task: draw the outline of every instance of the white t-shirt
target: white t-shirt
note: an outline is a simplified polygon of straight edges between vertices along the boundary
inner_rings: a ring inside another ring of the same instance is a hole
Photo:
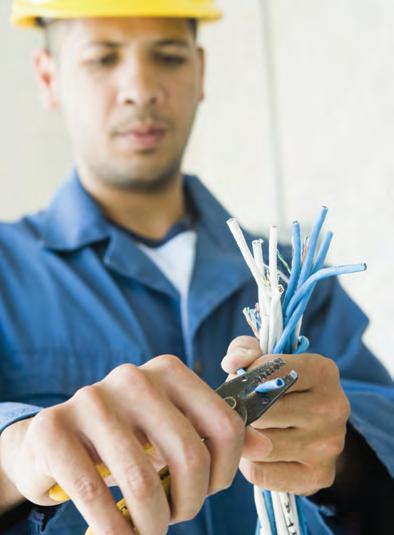
[[[185,337],[188,331],[188,294],[194,266],[197,235],[195,230],[188,230],[177,235],[159,247],[150,247],[141,243],[138,244],[139,248],[155,263],[165,276],[179,292],[181,300],[181,317],[183,333]]]

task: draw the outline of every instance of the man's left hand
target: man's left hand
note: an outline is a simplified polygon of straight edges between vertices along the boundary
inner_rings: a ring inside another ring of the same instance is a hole
[[[265,413],[262,417],[247,428],[240,469],[247,480],[261,488],[282,492],[289,492],[300,495],[310,495],[333,484],[335,477],[337,460],[344,447],[346,431],[346,423],[350,413],[350,406],[340,384],[338,368],[333,360],[316,354],[284,355],[287,365],[274,375],[284,375],[292,369],[297,371],[299,378],[287,394]],[[262,356],[258,342],[254,337],[241,336],[232,341],[222,362],[223,370],[232,375],[240,368],[253,368],[273,359],[272,355]]]

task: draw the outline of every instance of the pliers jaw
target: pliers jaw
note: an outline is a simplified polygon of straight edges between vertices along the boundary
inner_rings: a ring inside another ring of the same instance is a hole
[[[287,363],[282,358],[278,357],[262,365],[242,374],[220,386],[216,391],[227,403],[231,407],[239,414],[245,425],[249,425],[259,418],[278,400],[283,396],[286,392],[298,379],[298,374],[293,370],[287,375],[280,378],[280,383],[267,391],[261,393],[256,391],[257,386],[264,385],[264,382],[274,373]]]

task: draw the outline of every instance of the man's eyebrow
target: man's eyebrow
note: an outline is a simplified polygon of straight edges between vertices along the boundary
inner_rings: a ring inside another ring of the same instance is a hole
[[[190,44],[186,40],[175,38],[168,38],[166,39],[161,39],[154,42],[154,46],[162,47],[169,46],[175,46],[180,47],[186,49],[190,49]],[[99,47],[104,47],[113,49],[117,49],[126,46],[126,43],[122,42],[111,41],[105,40],[98,40],[96,41],[92,41],[85,44],[86,48]]]
[[[97,47],[105,47],[115,49],[124,46],[124,44],[119,42],[108,41],[104,40],[100,41],[101,40],[97,41],[92,41],[85,44],[86,48]]]
[[[157,46],[180,46],[180,47],[189,49],[190,45],[186,40],[174,38],[170,38],[168,39],[162,39],[155,42],[156,47]]]

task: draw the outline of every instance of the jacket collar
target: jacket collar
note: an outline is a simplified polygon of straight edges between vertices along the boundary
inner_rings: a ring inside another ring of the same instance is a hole
[[[96,242],[108,240],[103,259],[107,267],[120,275],[134,279],[147,286],[170,296],[175,299],[179,298],[177,291],[156,266],[140,249],[128,233],[111,224],[106,218],[93,198],[83,189],[75,170],[55,196],[47,211],[43,215],[42,235],[45,246],[55,251],[70,251],[80,249]],[[251,275],[226,224],[230,215],[197,178],[186,174],[184,178],[185,189],[196,213],[196,227],[197,235],[196,258],[189,294],[189,337],[193,337],[202,323],[212,311],[241,287],[251,281]],[[188,351],[188,363],[192,362],[192,352]],[[246,239],[250,242],[251,236],[246,233]]]
[[[42,230],[41,228],[43,242],[46,247],[55,251],[72,251],[105,239],[109,237],[109,225],[98,205],[81,185],[77,172],[73,171],[67,180],[56,193],[52,201],[43,215]]]
[[[52,201],[43,215],[41,232],[44,245],[50,249],[60,251],[70,251],[82,248],[93,243],[110,238],[113,233],[113,225],[106,219],[99,206],[81,184],[77,171],[75,169],[55,195]],[[206,231],[219,249],[225,252],[239,255],[236,245],[227,227],[226,220],[231,216],[195,176],[184,175],[185,189],[197,214],[198,226]]]
[[[140,250],[131,236],[108,221],[97,204],[81,185],[77,172],[75,170],[59,190],[43,215],[42,226],[42,237],[44,245],[53,251],[66,252],[81,249],[91,244],[107,240],[108,244],[104,254],[104,261],[107,266],[121,275],[135,279],[148,286],[177,298],[177,292],[152,261]],[[208,312],[228,295],[250,280],[250,274],[240,254],[226,223],[230,215],[197,178],[186,174],[184,180],[185,189],[195,211],[197,222],[196,226],[197,236],[196,262],[190,289],[190,307],[195,308],[192,329],[196,329]]]

